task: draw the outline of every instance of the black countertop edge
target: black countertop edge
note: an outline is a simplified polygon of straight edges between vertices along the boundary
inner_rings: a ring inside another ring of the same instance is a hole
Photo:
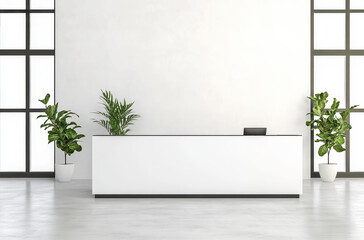
[[[224,136],[241,137],[262,137],[287,136],[287,137],[292,136],[303,136],[301,135],[286,135],[282,134],[284,135],[93,135],[91,136],[100,137],[125,137],[142,136],[147,136],[145,137],[152,136]]]
[[[95,194],[94,197],[97,198],[299,198],[301,194]]]

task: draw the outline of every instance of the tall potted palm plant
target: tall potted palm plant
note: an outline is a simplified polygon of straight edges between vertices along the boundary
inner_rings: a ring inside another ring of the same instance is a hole
[[[43,100],[38,100],[46,106],[45,115],[40,115],[36,118],[44,118],[46,119],[40,127],[48,131],[48,143],[55,142],[57,147],[64,152],[64,164],[60,163],[55,165],[55,172],[57,180],[63,182],[67,182],[71,180],[73,175],[74,169],[74,164],[70,163],[67,163],[67,155],[70,156],[76,151],[79,152],[82,150],[81,144],[80,146],[78,141],[86,135],[76,133],[76,129],[81,127],[77,123],[73,121],[69,122],[68,120],[73,116],[78,116],[78,115],[68,110],[58,111],[58,102],[54,105],[48,105],[50,94],[47,94]]]
[[[350,112],[359,105],[353,106],[337,115],[340,102],[335,97],[330,109],[326,109],[327,99],[329,94],[326,92],[307,97],[313,101],[313,107],[312,112],[308,113],[308,114],[313,116],[313,120],[305,122],[307,126],[311,126],[312,130],[318,130],[316,142],[319,142],[323,144],[319,147],[318,153],[321,157],[327,154],[327,163],[319,163],[319,170],[322,181],[328,182],[332,182],[335,180],[337,173],[337,163],[330,163],[330,153],[332,149],[338,152],[342,152],[346,150],[343,146],[345,140],[346,132],[350,130],[352,127],[347,121]]]

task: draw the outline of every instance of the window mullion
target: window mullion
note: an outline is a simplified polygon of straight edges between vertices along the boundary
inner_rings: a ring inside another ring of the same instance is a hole
[[[346,91],[346,109],[350,108],[350,0],[346,0],[346,24],[345,22],[346,28],[345,33],[346,47],[345,45],[346,51],[346,81],[345,79],[346,85],[345,83]],[[345,151],[346,156],[346,172],[350,174],[350,131],[346,131],[346,147],[347,151]],[[347,119],[347,120],[350,125],[350,113]]]
[[[30,0],[26,0],[26,160],[26,173],[30,172],[30,115],[29,111],[30,103],[30,58],[29,54],[30,46],[30,11],[29,13],[30,7]]]

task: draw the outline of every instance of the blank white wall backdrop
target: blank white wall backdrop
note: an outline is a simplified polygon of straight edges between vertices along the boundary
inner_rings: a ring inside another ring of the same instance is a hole
[[[306,98],[310,92],[310,28],[310,14],[309,1],[269,0],[124,0],[63,0],[56,3],[56,97],[62,108],[71,109],[80,115],[79,123],[87,137],[83,142],[83,151],[72,156],[70,160],[77,163],[75,178],[91,178],[91,134],[107,134],[104,130],[90,120],[95,116],[91,113],[101,109],[98,98],[101,89],[111,90],[120,99],[124,97],[129,101],[135,101],[135,111],[142,116],[132,128],[131,134],[241,134],[243,127],[268,127],[268,134],[304,134],[304,177],[308,179],[310,166],[309,149],[309,129],[305,127],[306,115],[310,108],[309,102]],[[63,157],[58,151],[57,161],[62,161]]]

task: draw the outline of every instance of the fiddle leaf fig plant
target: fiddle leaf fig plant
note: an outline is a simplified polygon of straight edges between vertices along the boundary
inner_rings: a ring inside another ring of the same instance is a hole
[[[130,131],[129,126],[133,125],[133,121],[134,121],[141,116],[133,113],[132,107],[135,102],[127,103],[124,98],[123,102],[117,100],[110,91],[102,91],[102,95],[100,97],[105,110],[104,112],[99,111],[94,113],[102,116],[107,119],[100,119],[98,120],[94,119],[94,122],[100,125],[106,129],[110,135],[126,135]]]
[[[342,152],[346,150],[343,146],[345,140],[346,132],[350,130],[352,127],[347,121],[349,114],[354,108],[358,107],[358,105],[355,105],[337,114],[339,108],[340,102],[335,97],[330,109],[326,109],[327,99],[329,95],[327,92],[323,92],[309,97],[307,97],[313,101],[313,107],[312,111],[306,115],[313,115],[313,120],[306,122],[306,126],[311,126],[313,131],[318,129],[318,133],[315,135],[319,138],[314,142],[321,142],[322,144],[319,148],[318,152],[319,156],[323,156],[327,153],[328,157],[327,159],[327,163],[330,164],[330,153],[333,148],[337,152]]]
[[[38,100],[46,106],[45,115],[40,115],[36,118],[46,118],[43,124],[39,127],[48,130],[48,143],[55,142],[57,147],[64,152],[65,159],[64,160],[67,165],[66,156],[71,156],[75,151],[80,152],[82,149],[81,145],[79,145],[79,140],[85,137],[85,135],[76,133],[76,129],[81,127],[74,121],[69,122],[68,120],[73,116],[79,117],[78,115],[68,110],[63,110],[58,112],[58,102],[54,105],[48,105],[50,94],[47,94],[43,100]]]

